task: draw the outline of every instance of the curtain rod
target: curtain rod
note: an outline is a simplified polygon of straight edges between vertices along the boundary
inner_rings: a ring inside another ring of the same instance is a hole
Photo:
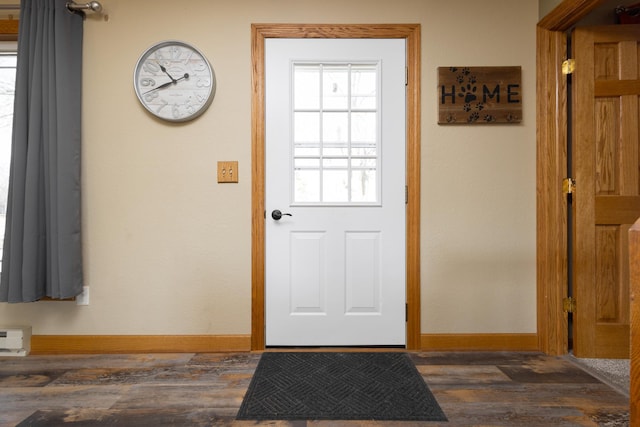
[[[89,10],[93,12],[100,13],[102,10],[102,6],[99,2],[94,0],[84,4],[79,4],[72,1],[66,3],[67,8],[71,11],[85,10]],[[20,4],[0,4],[0,10],[20,10]]]

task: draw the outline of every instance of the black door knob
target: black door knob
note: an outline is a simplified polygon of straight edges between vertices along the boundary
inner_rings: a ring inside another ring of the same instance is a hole
[[[282,213],[279,209],[278,211],[277,209],[272,211],[271,215],[274,220],[279,220],[284,216],[292,216],[292,214],[290,213]]]

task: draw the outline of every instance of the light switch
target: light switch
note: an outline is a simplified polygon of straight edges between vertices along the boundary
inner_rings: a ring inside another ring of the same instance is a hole
[[[217,165],[217,175],[218,183],[238,183],[238,161],[219,161]]]

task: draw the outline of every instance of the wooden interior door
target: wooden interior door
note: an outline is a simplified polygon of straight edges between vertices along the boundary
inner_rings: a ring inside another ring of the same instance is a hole
[[[640,25],[618,25],[602,27],[586,27],[576,29],[573,36],[573,56],[577,67],[573,74],[573,123],[572,128],[573,176],[576,182],[573,204],[574,223],[573,228],[574,245],[573,266],[576,303],[574,338],[574,353],[577,357],[628,358],[630,329],[628,229],[640,215],[639,161]]]

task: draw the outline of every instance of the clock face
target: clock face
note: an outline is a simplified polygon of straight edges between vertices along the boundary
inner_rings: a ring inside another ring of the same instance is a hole
[[[154,45],[143,53],[137,62],[134,73],[134,86],[137,97],[145,108],[152,114],[162,119],[175,122],[180,122],[190,120],[202,114],[208,107],[214,98],[216,86],[215,76],[212,67],[202,53],[192,46],[179,41],[166,41]]]

